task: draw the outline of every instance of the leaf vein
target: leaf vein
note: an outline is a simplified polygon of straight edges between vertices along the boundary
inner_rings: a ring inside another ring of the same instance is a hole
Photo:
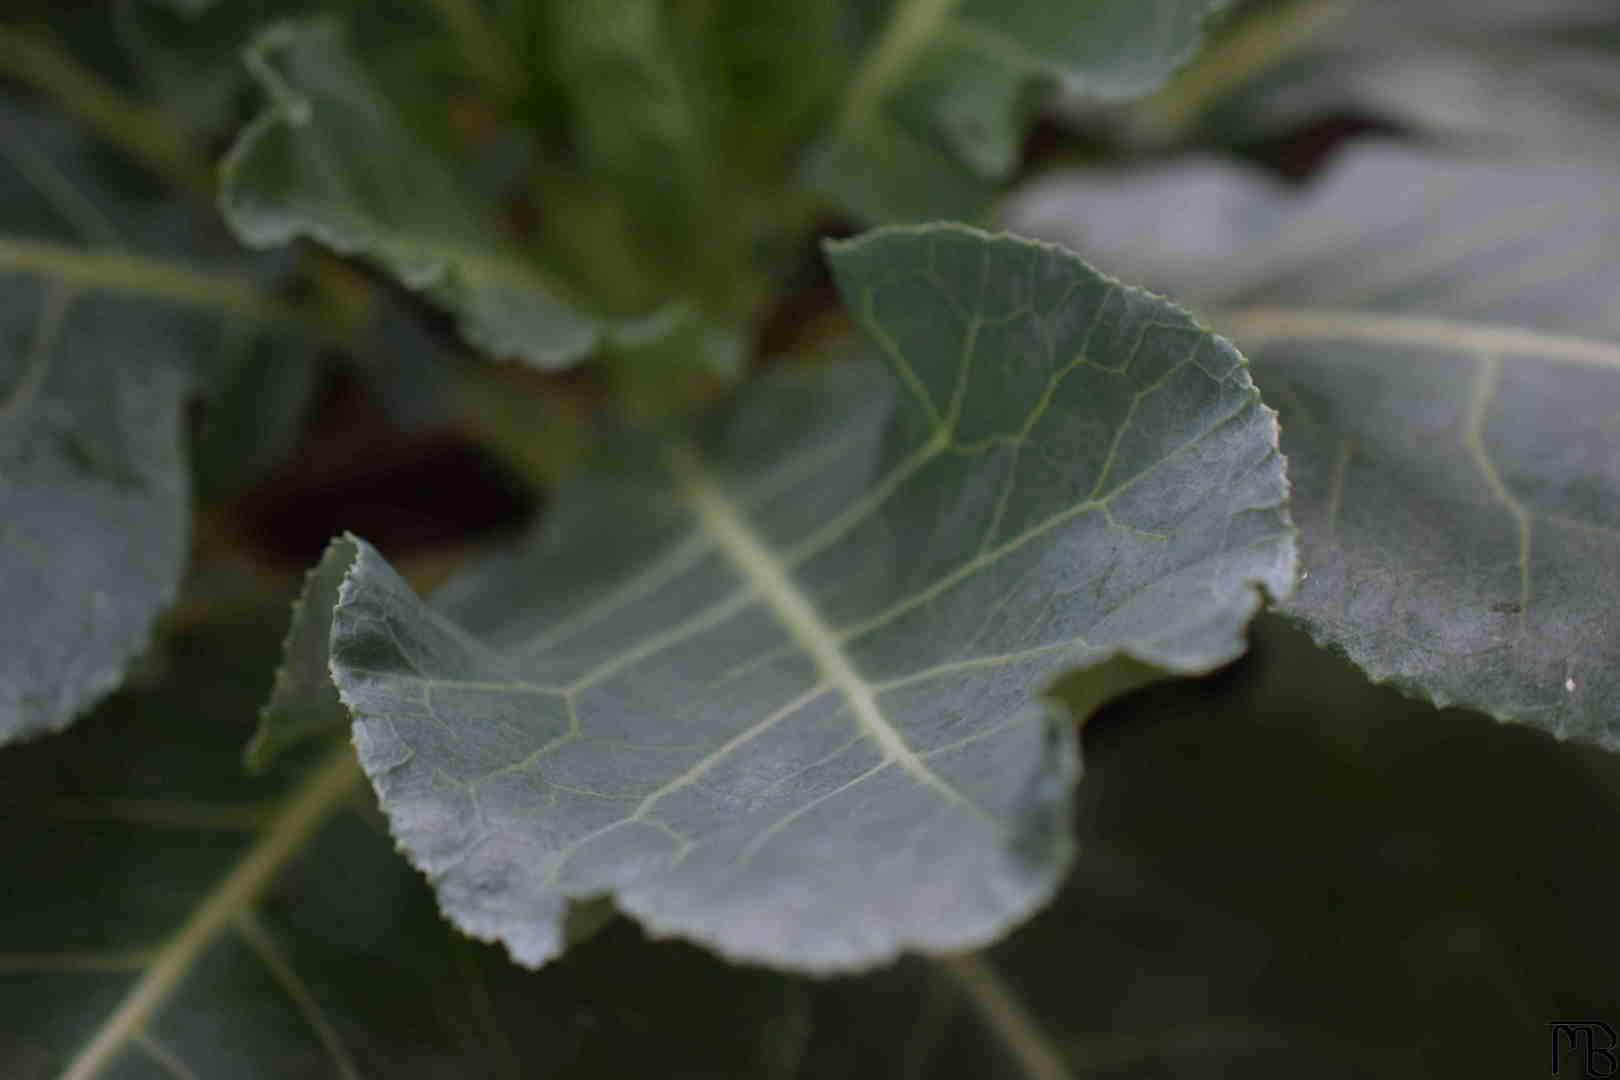
[[[288,859],[297,853],[331,812],[341,806],[363,775],[356,767],[352,748],[346,745],[337,750],[304,781],[235,866],[202,901],[178,931],[159,949],[150,966],[64,1071],[63,1080],[90,1080],[100,1074],[129,1042],[140,1034],[149,1019],[159,1010],[229,923],[257,899]]]
[[[276,943],[251,910],[247,909],[238,914],[235,920],[236,929],[262,961],[295,1004],[300,1014],[315,1032],[323,1047],[332,1059],[341,1080],[361,1080],[352,1057],[344,1046],[335,1028],[327,1018],[313,994]]]
[[[861,729],[881,748],[885,760],[891,760],[920,783],[951,801],[984,812],[920,760],[879,708],[871,686],[850,662],[837,636],[788,573],[786,565],[766,547],[726,494],[713,483],[695,451],[677,446],[667,456],[668,463],[682,485],[700,521],[789,632],[814,659],[825,680],[842,693]]]

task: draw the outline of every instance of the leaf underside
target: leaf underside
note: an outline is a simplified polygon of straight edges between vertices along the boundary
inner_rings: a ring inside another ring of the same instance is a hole
[[[534,966],[557,955],[570,902],[606,894],[654,933],[690,936],[730,956],[820,973],[871,967],[903,949],[959,949],[998,937],[1052,893],[1070,856],[1069,807],[1077,766],[1073,723],[1039,697],[1059,674],[1125,653],[1170,672],[1206,671],[1236,656],[1262,587],[1282,595],[1293,581],[1293,544],[1272,414],[1262,406],[1237,353],[1164,301],[1101,276],[1061,250],[951,226],[883,231],[829,250],[845,299],[888,357],[766,378],[688,442],[620,441],[616,471],[586,477],[558,496],[536,540],[419,600],[369,545],[354,540],[331,629],[331,671],[354,720],[354,738],[400,846],[433,879],[444,913],[470,934],[504,942],[517,961]]]
[[[1613,298],[1620,281],[1620,223],[1607,196],[1608,176],[1590,167],[1457,161],[1386,147],[1365,147],[1345,155],[1308,195],[1295,197],[1230,166],[1202,163],[1119,184],[1076,176],[1054,179],[1015,203],[1010,220],[1100,257],[1126,254],[1126,235],[1147,251],[1133,265],[1156,285],[1233,313],[1223,321],[1252,357],[1257,380],[1280,412],[1307,575],[1285,610],[1376,678],[1431,699],[1620,749],[1620,377]],[[1155,227],[1165,218],[1200,219],[1199,232]]]

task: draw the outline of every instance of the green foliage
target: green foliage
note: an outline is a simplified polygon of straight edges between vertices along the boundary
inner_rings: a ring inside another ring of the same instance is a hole
[[[313,576],[290,649],[288,677],[315,667],[305,645],[330,618],[331,675],[355,720],[355,742],[403,848],[436,884],[446,914],[472,935],[504,941],[519,962],[536,965],[559,954],[568,902],[606,893],[651,929],[706,941],[725,954],[817,971],[864,968],[904,947],[956,949],[992,938],[1051,893],[1069,857],[1069,793],[1077,770],[1071,722],[1037,701],[1052,678],[1123,652],[1168,671],[1207,671],[1241,652],[1241,627],[1258,606],[1257,583],[1280,595],[1293,581],[1293,547],[1274,425],[1233,351],[1159,299],[1118,285],[1056,250],[953,228],[877,232],[831,252],[844,295],[892,364],[881,376],[863,359],[830,369],[763,379],[689,435],[620,443],[613,472],[585,473],[559,493],[536,540],[448,585],[430,610],[364,542],[340,541]],[[304,709],[272,714],[265,743],[294,737],[330,691],[319,686]]]
[[[1157,286],[1205,307],[1252,355],[1257,378],[1280,411],[1307,576],[1283,609],[1378,678],[1443,705],[1459,703],[1504,719],[1620,748],[1620,627],[1613,599],[1620,587],[1620,435],[1615,426],[1620,348],[1603,340],[1613,332],[1612,290],[1620,284],[1620,230],[1605,191],[1605,172],[1590,165],[1459,161],[1382,146],[1368,146],[1342,155],[1307,195],[1291,195],[1252,174],[1209,163],[1173,167],[1123,186],[1078,176],[1049,178],[1009,209],[1021,226],[1129,264]],[[1204,224],[1193,249],[1190,228],[1160,227],[1167,217],[1180,224],[1196,214]],[[1094,239],[1079,222],[1108,222]]]
[[[1542,1064],[1548,1019],[1609,1017],[1602,949],[1575,937],[1604,918],[1620,730],[1620,346],[1615,345],[1615,17],[1606,3],[1257,0],[833,0],[777,5],[735,0],[127,0],[100,6],[17,0],[0,21],[0,798],[9,889],[0,909],[0,1073],[7,1077],[1029,1075],[1525,1075]],[[1240,662],[1251,621],[1267,603],[1309,635],[1264,620],[1259,655]],[[1561,873],[1579,887],[1531,896],[1522,881]],[[978,231],[990,219],[1066,246]]]

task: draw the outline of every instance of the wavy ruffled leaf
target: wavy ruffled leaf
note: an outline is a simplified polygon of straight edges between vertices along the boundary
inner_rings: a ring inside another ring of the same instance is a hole
[[[1083,3],[1046,3],[1041,0],[896,0],[887,7],[833,121],[833,128],[808,165],[813,186],[869,222],[981,218],[996,185],[1011,174],[1042,86],[1061,84],[1072,92],[1106,100],[1122,100],[1152,91],[1197,49],[1204,19],[1225,0],[1089,0]]]
[[[463,335],[474,346],[550,369],[568,366],[585,356],[598,340],[598,322],[567,299],[559,284],[505,238],[490,209],[468,193],[455,169],[399,113],[345,46],[337,23],[326,18],[276,24],[259,34],[247,55],[251,70],[270,99],[269,108],[243,132],[222,166],[221,207],[236,234],[248,245],[265,247],[308,236],[344,255],[360,255],[380,264],[412,289],[425,292],[456,315]]]
[[[1390,148],[1364,148],[1348,156],[1309,193],[1296,197],[1228,166],[1199,164],[1124,183],[1074,176],[1046,181],[1011,210],[1011,220],[1099,257],[1116,255],[1157,285],[1229,312],[1223,322],[1252,355],[1257,380],[1280,410],[1308,576],[1285,609],[1373,675],[1442,704],[1463,704],[1514,721],[1620,748],[1620,394],[1620,346],[1613,299],[1620,284],[1620,222],[1608,197],[1613,175],[1590,167],[1452,161]],[[1202,221],[1199,231],[1158,228],[1167,217]]]
[[[1068,805],[1077,770],[1072,725],[1039,700],[1056,676],[1124,653],[1170,672],[1205,671],[1237,655],[1262,586],[1280,595],[1293,581],[1293,545],[1274,427],[1235,351],[1164,301],[1101,276],[1061,250],[939,225],[882,232],[830,250],[845,299],[890,358],[887,372],[866,361],[763,380],[689,441],[617,440],[615,469],[582,479],[557,498],[536,541],[449,584],[426,606],[367,544],[357,542],[333,618],[330,664],[362,757],[403,850],[433,879],[446,915],[474,936],[500,940],[525,965],[557,956],[569,903],[606,894],[655,933],[693,937],[728,955],[817,972],[869,967],[905,948],[956,949],[996,937],[1051,895],[1069,858]]]

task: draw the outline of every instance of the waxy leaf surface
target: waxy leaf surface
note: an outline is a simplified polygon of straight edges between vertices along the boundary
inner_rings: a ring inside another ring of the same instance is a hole
[[[1297,197],[1230,166],[1204,162],[1121,183],[1079,175],[1049,179],[1020,198],[1008,217],[1033,232],[1065,240],[1097,258],[1115,256],[1158,286],[1225,313],[1214,316],[1252,355],[1256,379],[1281,413],[1306,577],[1285,610],[1374,676],[1441,703],[1461,705],[1620,748],[1620,343],[1613,298],[1620,286],[1620,220],[1611,204],[1612,175],[1590,167],[1452,161],[1387,147],[1365,147],[1348,155],[1307,194]],[[1197,231],[1164,226],[1197,218]]]
[[[815,972],[869,968],[904,949],[957,950],[998,937],[1053,893],[1070,856],[1069,811],[1077,767],[1073,721],[1040,698],[1058,674],[1124,653],[1169,672],[1206,671],[1236,656],[1261,590],[1284,594],[1293,581],[1293,544],[1274,426],[1236,352],[1165,301],[1102,276],[1062,250],[949,226],[882,231],[829,250],[844,298],[887,357],[766,378],[688,441],[618,440],[616,466],[559,494],[535,542],[445,585],[430,608],[369,545],[356,541],[331,628],[331,667],[365,766],[404,852],[433,879],[445,914],[470,934],[503,941],[517,961],[534,966],[559,954],[570,903],[606,894],[654,933],[692,937],[730,956]]]

